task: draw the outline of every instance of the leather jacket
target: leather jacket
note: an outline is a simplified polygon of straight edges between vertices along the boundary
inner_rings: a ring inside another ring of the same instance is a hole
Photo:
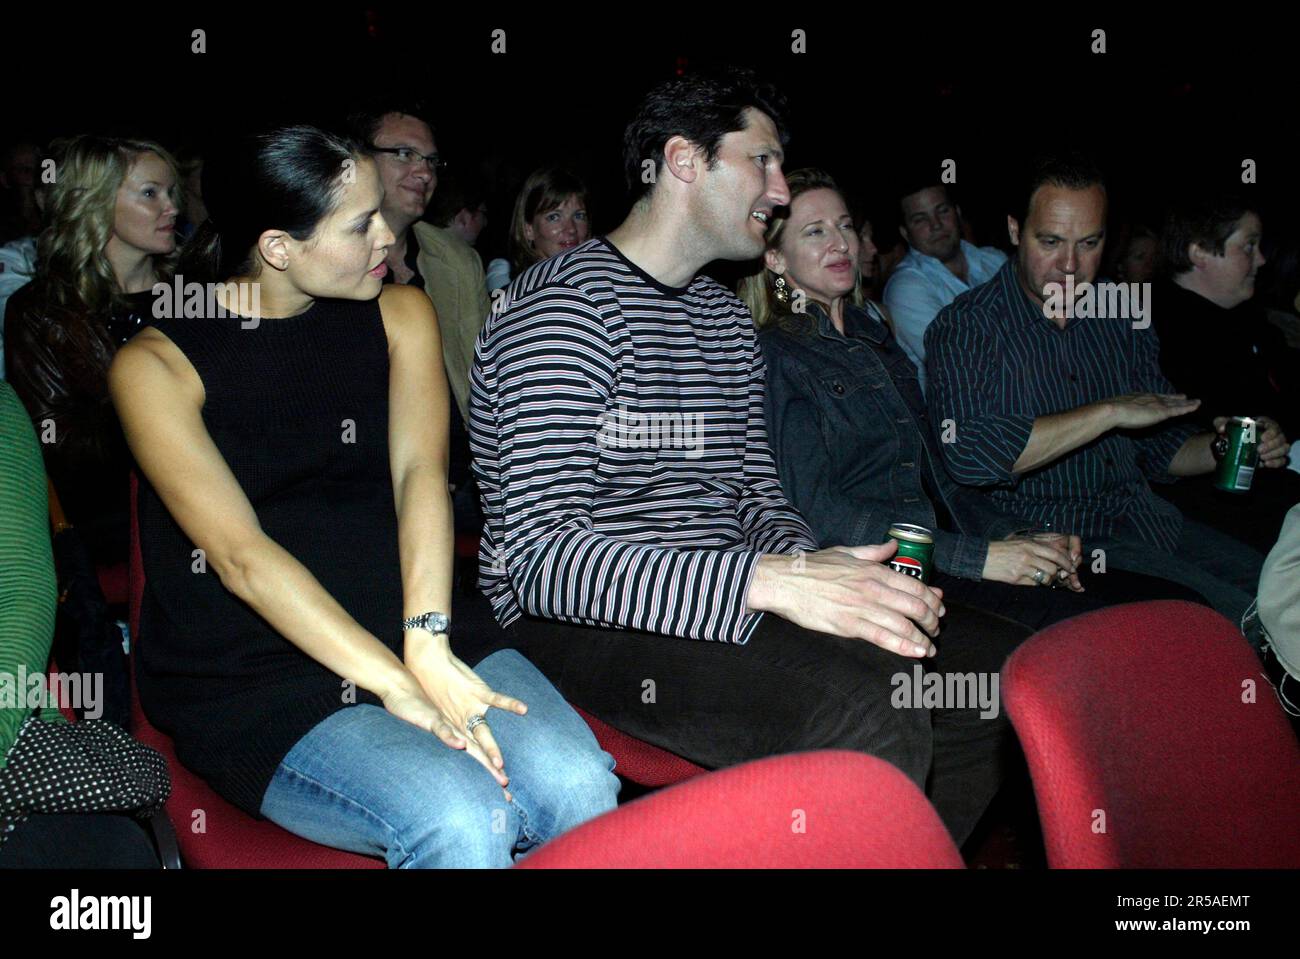
[[[132,460],[107,389],[107,372],[117,348],[142,326],[147,315],[141,310],[147,294],[128,298],[129,308],[95,320],[81,336],[70,336],[71,318],[61,310],[48,308],[36,280],[15,292],[6,306],[4,329],[6,377],[26,407],[42,445],[47,470],[71,523],[79,528],[96,562],[112,562],[125,558],[128,515],[127,488]]]

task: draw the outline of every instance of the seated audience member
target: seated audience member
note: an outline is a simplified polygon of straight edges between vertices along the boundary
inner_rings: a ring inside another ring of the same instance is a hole
[[[508,866],[516,854],[614,806],[618,780],[587,726],[533,667],[513,649],[499,649],[472,669],[451,651],[452,520],[446,477],[448,398],[435,316],[424,292],[382,284],[385,258],[395,238],[381,214],[384,187],[362,145],[309,127],[289,127],[224,145],[210,156],[203,187],[212,216],[187,250],[187,270],[222,282],[223,310],[199,320],[156,321],[118,354],[109,377],[113,394],[142,474],[139,515],[147,587],[141,613],[138,679],[142,705],[151,722],[174,738],[178,757],[233,805],[315,842],[386,858],[391,867]],[[240,316],[233,291],[260,282],[260,317]],[[211,571],[196,576],[191,567],[199,549]]]
[[[1283,525],[1281,536],[1266,558],[1261,575],[1254,628],[1262,632],[1265,671],[1274,684],[1282,706],[1295,730],[1300,736],[1300,505],[1290,509]]]
[[[1172,208],[1165,223],[1163,260],[1169,277],[1152,291],[1151,317],[1159,338],[1161,369],[1176,390],[1202,400],[1193,420],[1207,426],[1217,417],[1246,416],[1255,418],[1261,457],[1285,456],[1288,439],[1300,430],[1300,354],[1288,347],[1284,334],[1267,320],[1260,304],[1254,299],[1255,277],[1264,260],[1260,250],[1262,226],[1259,216],[1239,197],[1222,195],[1185,201]],[[1176,484],[1162,493],[1188,516],[1222,530],[1266,553],[1275,543],[1288,510],[1300,501],[1300,475],[1289,470],[1255,470],[1249,494],[1217,492],[1211,475]]]
[[[16,291],[30,282],[36,271],[36,236],[30,236],[11,241],[0,246],[0,380],[5,379],[5,368],[3,338],[4,317],[8,301]]]
[[[431,124],[422,117],[420,105],[385,104],[353,116],[350,123],[356,137],[367,145],[377,164],[384,187],[383,215],[398,240],[387,254],[385,282],[421,286],[434,304],[443,344],[443,358],[459,417],[464,421],[468,414],[468,379],[474,341],[490,307],[484,286],[481,262],[472,249],[451,231],[421,220],[438,186],[438,174],[441,164]]]
[[[1217,465],[1211,449],[1215,433],[1165,422],[1198,410],[1200,402],[1175,393],[1160,371],[1155,331],[1128,318],[1100,317],[1063,299],[1068,279],[1079,296],[1095,279],[1103,252],[1107,195],[1100,172],[1084,158],[1046,157],[1034,162],[1007,227],[1017,253],[988,284],[961,296],[942,311],[926,335],[930,420],[943,434],[940,447],[949,472],[958,483],[984,488],[996,507],[1083,538],[1106,569],[1123,569],[1178,582],[1200,593],[1219,611],[1238,622],[1253,599],[1263,555],[1231,537],[1181,515],[1178,509],[1155,495],[1148,484],[1208,473]],[[1282,459],[1264,460],[1264,466],[1280,467]]]
[[[1117,280],[1123,282],[1150,282],[1155,279],[1159,253],[1159,238],[1155,231],[1141,223],[1135,223],[1130,225],[1121,247],[1117,252],[1114,263],[1114,275]]]
[[[107,389],[106,375],[115,351],[132,337],[154,311],[153,285],[172,282],[176,249],[175,225],[179,213],[177,171],[170,154],[153,142],[80,135],[56,150],[58,176],[46,199],[47,223],[39,238],[36,276],[9,299],[4,326],[7,377],[27,408],[41,440],[47,469],[70,522],[78,529],[95,563],[103,566],[126,560],[128,538],[128,479],[131,461]]]
[[[926,384],[924,335],[938,312],[958,295],[988,281],[1006,261],[1006,255],[992,247],[976,247],[962,238],[961,209],[950,199],[947,186],[923,181],[918,187],[900,196],[901,234],[907,241],[909,249],[890,277],[884,291],[884,302],[889,311],[897,340],[916,368],[923,394]]]
[[[513,276],[517,276],[534,263],[547,259],[585,242],[591,234],[587,205],[586,185],[574,174],[558,168],[549,167],[534,171],[525,182],[516,199],[508,241],[510,261],[499,258],[489,264],[486,281],[488,290],[492,292],[508,286]]]
[[[887,282],[892,273],[907,252],[907,247],[902,238],[892,231],[876,229],[876,222],[862,214],[854,219],[861,224],[858,230],[859,246],[858,262],[863,296],[879,305]]]
[[[1300,239],[1290,236],[1275,244],[1257,278],[1262,281],[1261,296],[1266,318],[1284,334],[1288,346],[1294,350],[1300,350]],[[1291,468],[1300,471],[1300,465],[1293,461]]]
[[[202,181],[203,157],[200,153],[190,150],[184,152],[177,157],[179,178],[182,197],[182,214],[179,221],[178,234],[182,243],[192,237],[199,226],[209,217],[202,195]]]
[[[0,680],[18,685],[24,695],[30,687],[17,677],[47,673],[54,633],[57,590],[48,521],[46,479],[38,443],[27,414],[10,385],[0,381]],[[16,822],[19,803],[35,802],[34,796],[16,795],[17,785],[7,781],[6,769],[22,729],[28,722],[66,723],[55,703],[34,707],[22,696],[0,704],[0,869],[63,868],[156,868],[159,864],[146,833],[130,816],[82,813],[32,814]],[[53,781],[59,776],[55,769],[41,769],[36,773]]]
[[[760,340],[767,366],[766,424],[784,490],[825,548],[884,541],[893,522],[921,525],[934,532],[936,576],[931,582],[943,588],[950,623],[955,615],[953,601],[1004,615],[1032,629],[1115,602],[1164,597],[1197,598],[1164,581],[1117,572],[1089,577],[1086,594],[1079,580],[1088,576],[1078,536],[1030,536],[1031,522],[998,512],[978,491],[956,485],[945,473],[918,386],[915,369],[888,331],[879,307],[863,299],[852,265],[858,252],[847,208],[834,180],[821,171],[804,169],[787,176],[791,203],[768,231],[764,270],[742,281],[741,294],[762,330]]]
[[[444,172],[439,179],[439,184],[426,215],[428,220],[435,226],[452,232],[470,247],[474,247],[488,223],[486,192],[476,177],[452,176]]]
[[[781,490],[764,425],[764,366],[749,313],[733,293],[698,271],[714,260],[745,261],[761,254],[772,211],[790,200],[782,173],[784,102],[776,92],[742,70],[713,76],[687,75],[651,90],[624,135],[624,169],[635,205],[617,230],[532,266],[513,282],[504,309],[491,315],[480,338],[471,397],[471,433],[486,522],[480,553],[481,584],[499,618],[570,701],[620,729],[712,769],[788,751],[839,747],[874,754],[894,763],[928,793],[958,844],[965,840],[999,786],[1006,718],[968,708],[894,706],[892,676],[922,672],[943,612],[941,594],[887,566],[894,544],[822,549]],[[1028,630],[974,611],[943,630],[931,668],[993,674]],[[641,179],[646,157],[657,165],[653,184]]]
[[[38,199],[40,148],[32,142],[18,141],[0,148],[0,244],[35,235],[40,231],[42,219]]]

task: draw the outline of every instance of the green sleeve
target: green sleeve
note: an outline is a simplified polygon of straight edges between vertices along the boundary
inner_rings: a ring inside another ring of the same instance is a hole
[[[0,769],[21,725],[32,712],[26,706],[26,688],[16,685],[21,668],[28,674],[46,671],[54,633],[57,589],[49,529],[45,471],[35,432],[25,409],[9,384],[0,380],[0,683],[19,696],[14,702],[0,699]],[[53,708],[47,708],[41,718],[50,718]]]

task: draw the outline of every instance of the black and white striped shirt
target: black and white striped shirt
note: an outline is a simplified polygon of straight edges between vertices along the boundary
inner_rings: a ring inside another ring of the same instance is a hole
[[[942,310],[925,335],[930,416],[940,434],[950,420],[949,441],[940,444],[949,472],[958,483],[989,488],[989,496],[1002,511],[1084,537],[1134,538],[1172,552],[1182,529],[1181,512],[1151,491],[1147,480],[1173,481],[1168,469],[1175,455],[1197,428],[1179,423],[1138,432],[1114,430],[1039,469],[1017,476],[1011,469],[1026,446],[1036,418],[1133,392],[1174,393],[1158,365],[1159,344],[1153,329],[1134,329],[1132,319],[1070,318],[1062,330],[1023,292],[1013,258],[988,282],[963,294]]]
[[[745,643],[760,617],[745,610],[745,598],[759,555],[817,549],[812,533],[782,493],[766,434],[764,415],[765,370],[749,311],[728,289],[702,275],[684,289],[667,288],[639,269],[601,237],[529,269],[509,286],[504,308],[493,313],[479,336],[471,385],[471,445],[487,523],[480,548],[481,584],[503,626],[525,613],[536,617],[726,642]]]

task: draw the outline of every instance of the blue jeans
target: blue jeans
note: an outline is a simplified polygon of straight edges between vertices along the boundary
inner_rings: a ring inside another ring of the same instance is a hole
[[[538,670],[515,650],[501,650],[481,661],[474,670],[493,689],[519,698],[529,706],[525,716],[494,709],[487,716],[510,778],[511,802],[487,770],[465,752],[445,746],[436,736],[371,704],[346,707],[321,722],[295,744],[279,766],[263,798],[261,814],[289,831],[323,845],[386,858],[390,868],[469,868],[510,866],[514,857],[614,807],[619,787],[612,756],[601,750],[589,728]]]
[[[1264,558],[1258,551],[1235,539],[1204,524],[1185,518],[1182,533],[1173,553],[1169,553],[1135,539],[1084,539],[1084,568],[1092,562],[1092,550],[1099,547],[1105,551],[1107,566],[1139,573],[1179,583],[1198,592],[1218,611],[1238,626],[1257,593]]]

